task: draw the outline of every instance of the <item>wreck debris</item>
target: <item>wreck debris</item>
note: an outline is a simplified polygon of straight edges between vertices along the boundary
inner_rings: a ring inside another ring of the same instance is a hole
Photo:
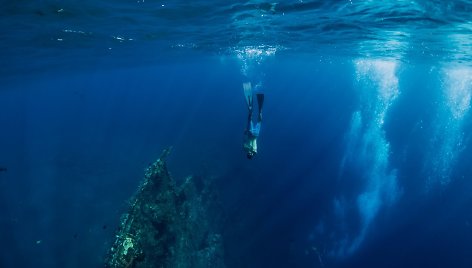
[[[122,217],[115,241],[108,254],[105,265],[107,267],[193,267],[224,267],[223,244],[222,238],[212,220],[216,217],[213,211],[209,211],[214,207],[211,203],[212,199],[206,197],[211,196],[210,188],[206,187],[200,191],[196,188],[195,177],[189,177],[179,187],[167,171],[166,159],[171,149],[165,149],[157,161],[150,165],[145,172],[144,180],[131,200],[129,210]]]

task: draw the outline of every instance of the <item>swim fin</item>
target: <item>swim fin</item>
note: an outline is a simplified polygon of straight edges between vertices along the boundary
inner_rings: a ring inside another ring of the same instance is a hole
[[[243,83],[243,86],[245,98],[248,106],[248,108],[252,108],[253,99],[252,94],[252,87],[250,82],[245,82],[247,83]]]
[[[262,113],[262,109],[264,101],[264,94],[262,93],[258,93],[257,96],[258,105],[259,113],[260,114]]]

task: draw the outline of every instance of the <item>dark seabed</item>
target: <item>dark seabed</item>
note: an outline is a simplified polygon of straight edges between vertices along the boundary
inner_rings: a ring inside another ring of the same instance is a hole
[[[218,197],[218,228],[223,243],[225,267],[386,267],[472,267],[472,118],[470,114],[472,91],[472,1],[255,1],[86,1],[3,1],[0,13],[0,137],[0,267],[103,267],[121,220],[149,165],[157,159],[164,148],[173,146],[167,162],[170,174],[181,185],[189,175],[211,179]],[[256,158],[247,160],[242,145],[248,111],[243,92],[243,82],[250,82],[266,95]]]

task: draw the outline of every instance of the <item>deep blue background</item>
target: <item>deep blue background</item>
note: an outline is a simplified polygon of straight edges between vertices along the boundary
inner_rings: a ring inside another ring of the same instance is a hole
[[[226,215],[224,228],[225,248],[228,267],[470,267],[472,263],[472,195],[469,139],[471,131],[470,117],[466,116],[463,123],[465,149],[459,153],[449,184],[428,186],[428,168],[426,159],[430,152],[431,139],[443,101],[440,72],[429,65],[401,65],[397,72],[401,94],[389,109],[384,127],[385,137],[390,144],[390,166],[396,170],[397,181],[402,193],[392,205],[381,207],[358,250],[348,256],[331,256],[330,252],[342,236],[356,236],[361,220],[355,208],[355,196],[364,190],[363,174],[368,167],[351,165],[344,169],[340,179],[340,164],[345,155],[351,117],[362,101],[364,92],[357,87],[353,59],[333,59],[329,61],[313,56],[295,58],[273,57],[264,61],[252,78],[262,82],[262,89],[266,95],[258,156],[252,161],[246,160],[241,146],[247,114],[241,84],[247,80],[241,73],[239,61],[226,58],[195,58],[190,61],[124,69],[106,67],[72,72],[44,72],[8,82],[0,91],[0,165],[9,168],[0,174],[1,242],[0,267],[99,267],[112,241],[117,224],[147,165],[158,157],[163,148],[172,145],[173,151],[169,159],[170,172],[179,180],[190,174],[199,174],[216,177]],[[333,215],[333,199],[343,195],[348,202],[343,222]],[[315,231],[321,219],[324,223],[323,232]]]

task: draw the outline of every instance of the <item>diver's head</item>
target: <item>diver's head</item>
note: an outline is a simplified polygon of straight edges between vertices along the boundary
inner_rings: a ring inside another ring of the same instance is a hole
[[[247,152],[247,158],[250,159],[251,159],[257,154],[253,151],[251,150]]]

